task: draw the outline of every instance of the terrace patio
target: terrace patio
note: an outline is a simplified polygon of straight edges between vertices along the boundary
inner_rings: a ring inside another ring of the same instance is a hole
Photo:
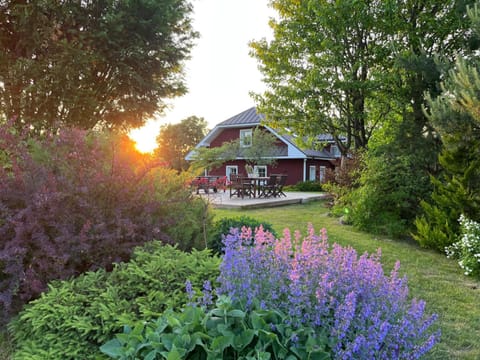
[[[200,195],[209,201],[215,208],[232,209],[246,209],[261,208],[281,206],[294,204],[305,203],[311,201],[324,199],[330,196],[326,193],[310,192],[285,192],[286,197],[260,198],[243,198],[235,196],[230,197],[228,189],[226,191],[220,190],[217,192],[210,191],[206,193],[201,190]]]

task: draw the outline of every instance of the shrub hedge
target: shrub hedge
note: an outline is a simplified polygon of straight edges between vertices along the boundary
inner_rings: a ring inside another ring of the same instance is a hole
[[[142,321],[158,318],[166,308],[180,309],[188,300],[185,290],[185,285],[187,278],[196,291],[200,292],[205,279],[215,285],[218,276],[219,259],[206,250],[187,253],[169,245],[165,246],[156,241],[136,249],[130,262],[117,264],[110,274],[103,270],[89,272],[71,280],[54,282],[49,285],[49,290],[38,299],[32,302],[8,325],[16,346],[14,359],[80,359],[84,360],[105,358],[99,351],[99,346],[121,330],[123,326],[137,320]]]
[[[224,246],[223,241],[224,237],[231,233],[231,229],[236,229],[240,230],[244,227],[254,230],[258,228],[262,225],[264,230],[270,232],[276,237],[277,235],[275,231],[270,223],[265,221],[261,221],[251,217],[245,216],[239,216],[241,217],[223,218],[220,219],[214,223],[213,228],[209,236],[208,247],[210,249],[217,254],[222,254]]]
[[[155,239],[168,243],[179,242],[184,250],[200,244],[202,223],[209,220],[200,199],[195,200],[185,186],[185,180],[153,159],[144,156],[135,151],[132,141],[122,134],[104,134],[73,129],[63,129],[57,134],[44,134],[42,138],[33,138],[10,133],[7,124],[1,124],[0,130],[0,219],[0,323],[5,322],[20,309],[23,304],[35,298],[47,288],[47,282],[58,279],[65,279],[100,268],[111,268],[111,263],[128,260],[134,247]]]

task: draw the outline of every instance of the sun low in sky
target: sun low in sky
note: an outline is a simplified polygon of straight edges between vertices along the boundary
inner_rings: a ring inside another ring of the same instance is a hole
[[[135,129],[129,132],[129,137],[135,141],[136,147],[140,152],[145,153],[153,153],[153,152],[157,146],[156,139],[159,133],[159,124],[156,122],[147,122],[147,124],[141,128]]]
[[[204,117],[211,129],[220,122],[255,105],[249,94],[250,91],[261,92],[264,87],[258,67],[257,61],[249,56],[249,41],[258,40],[264,37],[271,38],[272,32],[268,25],[269,18],[274,15],[274,11],[268,7],[268,0],[197,0],[194,5],[194,29],[200,32],[200,37],[192,51],[192,58],[186,64],[185,72],[188,89],[188,95],[171,100],[164,116],[148,120],[144,127],[130,132],[130,136],[137,144],[137,148],[143,152],[151,152],[156,146],[155,138],[159,135],[160,125],[169,123],[177,123],[190,116]],[[248,18],[248,25],[244,20]]]

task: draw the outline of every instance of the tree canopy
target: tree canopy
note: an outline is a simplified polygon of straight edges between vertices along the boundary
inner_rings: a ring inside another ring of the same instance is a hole
[[[274,32],[274,39],[270,41],[264,39],[252,43],[252,55],[260,61],[260,67],[268,88],[264,93],[255,95],[259,110],[267,115],[267,120],[295,130],[298,134],[314,136],[320,133],[331,133],[344,155],[349,149],[367,148],[370,137],[378,125],[396,116],[404,117],[413,115],[422,130],[426,122],[422,110],[424,91],[430,90],[435,86],[440,74],[434,62],[434,54],[451,57],[463,47],[466,40],[465,9],[468,0],[451,0],[440,3],[435,0],[367,0],[315,1],[271,0],[270,4],[279,14],[270,24]],[[342,135],[346,141],[340,141]]]
[[[251,144],[247,147],[241,145],[241,138],[225,142],[220,146],[211,148],[207,147],[200,147],[195,150],[193,157],[192,167],[194,170],[205,169],[213,169],[218,167],[229,161],[237,159],[243,159],[250,165],[267,165],[276,163],[277,148],[276,144],[278,140],[276,136],[260,127],[255,127],[252,132]]]
[[[16,118],[17,125],[28,124],[40,131],[66,125],[88,129],[96,126],[109,127],[136,127],[142,125],[146,119],[165,107],[164,99],[180,95],[186,92],[182,71],[183,61],[187,59],[196,34],[191,26],[192,7],[188,0],[170,0],[152,1],[148,0],[60,1],[18,1],[9,0],[0,2],[0,112],[6,118]]]
[[[157,137],[158,146],[154,155],[168,162],[171,167],[179,171],[188,169],[189,165],[185,158],[188,152],[194,148],[203,138],[207,132],[207,123],[202,117],[191,116],[176,124],[167,124],[161,127],[159,135]]]

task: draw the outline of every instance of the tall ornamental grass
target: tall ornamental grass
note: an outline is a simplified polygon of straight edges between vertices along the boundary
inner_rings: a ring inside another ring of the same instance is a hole
[[[439,339],[439,333],[431,331],[436,315],[425,315],[425,302],[417,299],[410,300],[408,295],[407,278],[399,276],[399,262],[388,276],[384,274],[380,261],[381,253],[357,255],[354,248],[328,244],[327,235],[324,229],[317,236],[310,225],[307,236],[302,239],[299,231],[292,235],[287,228],[279,241],[261,228],[254,234],[251,229],[243,228],[233,232],[225,238],[225,253],[220,270],[218,294],[227,295],[243,309],[275,309],[288,315],[288,323],[296,328],[311,327],[320,336],[325,338],[334,359],[417,359],[429,351]]]

